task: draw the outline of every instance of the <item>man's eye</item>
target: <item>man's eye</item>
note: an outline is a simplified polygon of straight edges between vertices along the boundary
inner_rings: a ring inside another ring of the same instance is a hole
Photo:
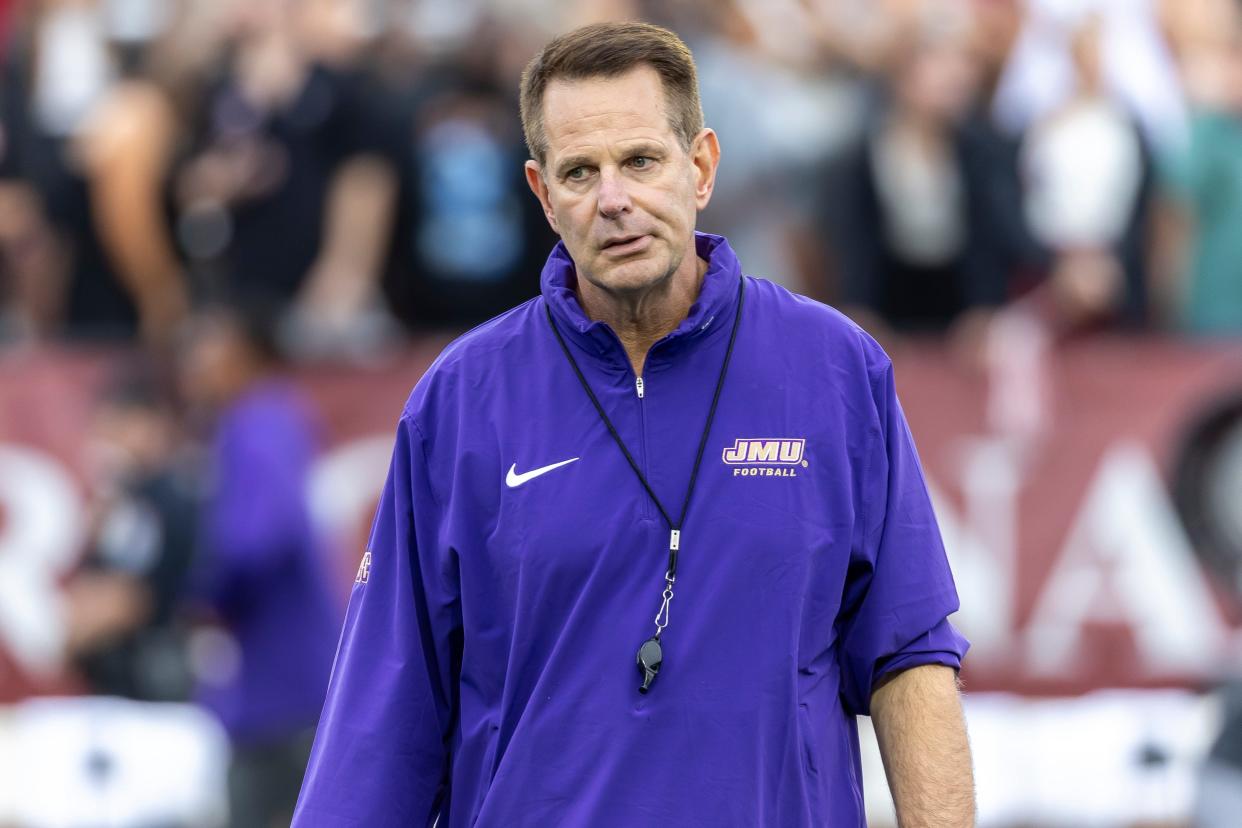
[[[570,169],[566,175],[566,178],[573,180],[580,180],[584,178],[586,174],[586,168],[581,166]]]
[[[633,168],[642,169],[650,165],[651,159],[644,156],[638,156],[630,160]]]

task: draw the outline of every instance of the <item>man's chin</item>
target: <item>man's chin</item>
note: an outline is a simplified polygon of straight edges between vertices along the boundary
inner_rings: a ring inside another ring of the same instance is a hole
[[[612,292],[625,293],[645,290],[661,282],[668,274],[668,270],[650,257],[618,263],[604,263],[595,273],[595,277],[592,281],[597,285]]]

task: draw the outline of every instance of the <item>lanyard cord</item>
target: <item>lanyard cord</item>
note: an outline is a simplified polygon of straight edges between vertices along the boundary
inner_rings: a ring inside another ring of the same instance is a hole
[[[545,302],[545,310],[552,330],[562,350],[599,416],[623,454],[643,487],[670,528],[670,548],[668,565],[665,577],[670,589],[666,589],[666,600],[661,612],[667,624],[667,605],[671,595],[671,585],[675,579],[680,540],[680,532],[687,514],[705,447],[716,412],[726,375],[731,359],[742,313],[744,294],[744,279],[739,279],[738,304],[726,351],[696,455],[682,509],[678,520],[675,524],[658,498],[594,393],[565,342],[552,316],[549,306]],[[663,628],[657,615],[657,636]]]

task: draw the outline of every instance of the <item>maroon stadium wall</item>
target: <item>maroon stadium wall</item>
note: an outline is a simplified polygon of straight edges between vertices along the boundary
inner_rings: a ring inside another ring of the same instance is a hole
[[[1233,593],[1201,568],[1167,485],[1191,426],[1214,401],[1242,385],[1242,348],[1158,340],[1094,339],[1036,354],[1018,349],[999,362],[970,367],[938,345],[905,346],[896,352],[898,389],[921,452],[965,607],[956,620],[975,644],[964,677],[969,688],[1047,694],[1074,693],[1105,686],[1205,686],[1242,654],[1242,622]],[[92,401],[117,356],[100,352],[29,350],[0,358],[0,701],[81,689],[61,663],[58,585],[81,550],[86,507],[83,469],[84,443]],[[313,486],[317,513],[334,538],[342,601],[352,581],[384,472],[395,421],[409,389],[444,342],[427,341],[380,365],[306,370],[298,378],[321,409],[329,443]]]

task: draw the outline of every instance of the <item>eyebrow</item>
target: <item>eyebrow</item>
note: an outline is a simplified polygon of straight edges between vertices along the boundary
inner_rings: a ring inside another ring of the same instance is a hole
[[[630,146],[625,150],[627,157],[642,156],[655,156],[662,155],[664,151],[663,147],[656,143],[645,141],[641,141]]]
[[[588,157],[584,155],[575,155],[567,158],[558,163],[555,169],[556,175],[559,177],[564,175],[576,167],[592,164],[592,160]]]
[[[641,141],[624,149],[624,157],[629,158],[639,156],[662,157],[666,150],[659,144],[648,141]],[[558,163],[555,169],[557,177],[563,176],[573,169],[579,166],[588,166],[594,164],[594,158],[582,154],[570,156]]]

